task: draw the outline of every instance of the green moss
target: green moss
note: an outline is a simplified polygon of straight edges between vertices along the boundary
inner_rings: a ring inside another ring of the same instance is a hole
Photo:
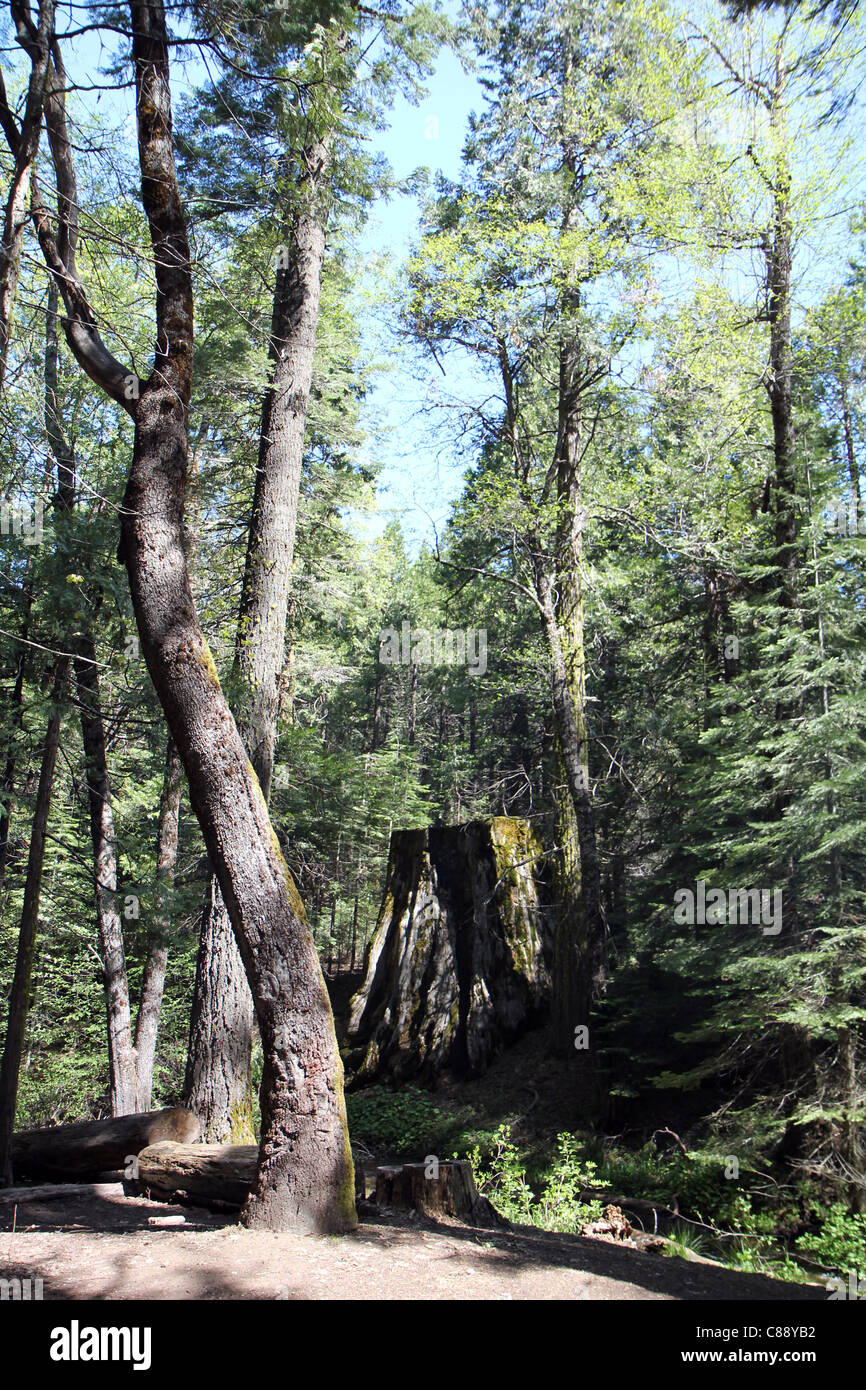
[[[344,1085],[344,1070],[339,1055],[334,1080],[335,1103],[342,1129],[344,1166],[343,1177],[338,1194],[338,1208],[347,1228],[354,1228],[357,1224],[354,1165],[349,1132]]]
[[[249,1090],[243,1099],[234,1103],[229,1112],[230,1133],[229,1142],[233,1144],[256,1144],[257,1140],[255,1130],[255,1095]]]
[[[218,672],[209,647],[203,636],[201,639],[201,649],[197,656],[197,660],[206,672],[210,680],[217,690],[221,690]]]

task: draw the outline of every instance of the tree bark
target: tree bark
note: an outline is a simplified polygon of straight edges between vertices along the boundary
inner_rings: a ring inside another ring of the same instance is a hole
[[[539,887],[542,848],[527,822],[503,816],[453,827],[433,826],[427,830],[393,831],[382,908],[370,946],[364,983],[351,1001],[347,1032],[352,1048],[353,1082],[379,1078],[402,1082],[413,1076],[431,1081],[446,1070],[461,1075],[481,1075],[502,1048],[545,1017],[550,995],[548,921]]]
[[[16,964],[8,1006],[6,1034],[0,1070],[0,1186],[12,1183],[11,1143],[16,1111],[21,1060],[29,1007],[47,829],[61,724],[61,700],[69,669],[69,660],[63,657],[56,666],[51,698],[53,707],[46,730],[31,835],[25,890],[16,955]]]
[[[545,581],[539,589],[551,658],[555,735],[559,761],[566,775],[557,779],[557,824],[561,854],[558,862],[559,910],[554,956],[552,1031],[553,1049],[561,1056],[574,1057],[575,1026],[588,1024],[591,1005],[603,989],[605,977],[605,927],[589,769],[582,565],[583,555],[583,520],[581,474],[582,394],[587,383],[573,321],[580,309],[579,288],[570,285],[563,293],[561,311],[564,321],[559,356],[558,424],[555,460],[557,508],[555,548],[555,599]],[[574,153],[566,142],[565,166],[574,180]],[[567,231],[575,212],[570,207],[563,222]]]
[[[66,337],[80,365],[135,419],[132,463],[122,511],[120,554],[126,566],[145,661],[185,767],[193,807],[237,937],[254,997],[263,1046],[262,1131],[256,1180],[243,1214],[246,1224],[274,1229],[337,1230],[355,1224],[354,1186],[339,1055],[330,1006],[313,941],[302,906],[271,827],[264,798],[225,699],[195,612],[184,546],[183,511],[188,453],[188,418],[193,358],[193,298],[190,256],[173,155],[167,33],[161,0],[131,0],[130,9],[143,210],[150,230],[157,292],[154,366],[145,382],[126,370],[106,351],[74,262],[74,209],[77,205],[71,149],[58,105],[45,109],[60,198],[58,233],[34,188],[34,218],[42,250],[67,307]]]
[[[138,1175],[136,1181],[138,1189],[150,1196],[171,1201],[181,1195],[191,1201],[205,1205],[216,1204],[241,1208],[247,1199],[255,1179],[258,1148],[253,1144],[190,1144],[167,1141],[154,1143],[138,1153]]]
[[[792,398],[791,295],[792,252],[792,232],[790,207],[791,175],[787,156],[781,139],[772,188],[772,225],[763,238],[767,272],[767,313],[770,329],[770,366],[767,388],[770,402],[773,432],[774,478],[772,494],[775,517],[775,555],[778,577],[780,608],[790,610],[796,606],[797,545],[799,528],[796,499],[797,488]],[[770,112],[771,129],[780,137],[782,118],[781,105],[785,74],[783,49],[780,43],[776,59],[776,82]]]
[[[307,412],[316,339],[325,239],[319,188],[329,160],[327,143],[316,140],[304,151],[300,193],[303,203],[291,220],[288,245],[281,249],[285,262],[277,270],[269,345],[272,379],[263,399],[258,462],[237,635],[233,684],[241,691],[234,714],[265,799],[269,799],[278,716]],[[208,1142],[252,1138],[250,1075],[254,1012],[242,965],[218,883],[212,878],[206,899],[196,977],[184,1095],[186,1103],[202,1117]]]
[[[11,727],[2,783],[0,787],[0,856],[0,911],[2,911],[3,892],[8,861],[12,803],[15,781],[16,759],[16,737],[22,726],[24,683],[27,663],[26,658],[27,649],[23,641],[19,647],[16,663],[16,674],[10,701],[11,709]],[[28,577],[25,583],[24,596],[25,606],[22,635],[26,642],[28,633],[33,589],[32,578]]]
[[[75,673],[85,758],[91,837],[93,849],[95,898],[100,955],[102,963],[106,1001],[109,1077],[112,1116],[135,1114],[141,1107],[137,1097],[136,1066],[122,921],[118,896],[117,864],[111,790],[109,781],[94,642],[90,633],[86,630],[75,642]]]
[[[85,762],[91,839],[93,848],[96,918],[106,1000],[109,1081],[112,1115],[117,1116],[134,1113],[138,1107],[129,994],[121,916],[117,896],[117,867],[113,815],[95,646],[89,623],[83,623],[81,630],[73,634],[69,644],[74,654],[74,669]],[[52,280],[49,288],[46,322],[45,379],[45,419],[48,442],[57,464],[57,505],[60,513],[70,519],[75,509],[75,456],[66,439],[61,420],[57,379],[57,286]],[[97,595],[96,612],[102,598]]]
[[[97,1174],[126,1168],[128,1157],[136,1156],[149,1145],[168,1140],[192,1144],[201,1136],[198,1119],[183,1108],[175,1107],[155,1112],[142,1113],[116,1118],[22,1131],[14,1135],[12,1142],[13,1167],[19,1176],[55,1176]]]
[[[174,742],[169,734],[166,749],[165,769],[160,804],[157,837],[156,894],[153,923],[148,934],[147,949],[135,1033],[136,1082],[139,1108],[149,1111],[151,1104],[155,1054],[164,988],[172,924],[171,899],[177,857],[179,812],[183,782],[183,768]]]
[[[24,112],[20,128],[9,106],[3,81],[0,75],[0,122],[14,159],[5,206],[2,236],[0,243],[0,394],[3,388],[8,362],[11,323],[17,289],[24,232],[30,215],[30,194],[32,173],[41,137],[44,94],[51,63],[51,45],[54,29],[54,0],[40,0],[38,23],[34,24],[27,4],[12,0],[10,7],[18,42],[30,59],[31,66]]]

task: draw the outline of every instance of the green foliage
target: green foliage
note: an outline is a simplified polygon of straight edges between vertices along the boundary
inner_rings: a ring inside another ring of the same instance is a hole
[[[489,1143],[491,1136],[480,1131],[471,1114],[463,1108],[456,1109],[438,1104],[431,1094],[409,1085],[394,1092],[379,1086],[372,1086],[359,1091],[349,1091],[346,1098],[351,1137],[376,1153],[416,1159],[421,1159],[430,1154],[442,1157],[453,1152],[462,1155],[472,1143]]]
[[[531,1224],[546,1230],[577,1233],[584,1224],[598,1219],[602,1213],[602,1202],[592,1197],[593,1189],[604,1185],[596,1173],[596,1164],[581,1157],[580,1144],[575,1136],[565,1133],[557,1136],[555,1157],[540,1174],[534,1191],[527,1178],[525,1162],[511,1136],[511,1126],[506,1124],[500,1126],[493,1137],[493,1147],[483,1154],[477,1145],[468,1154],[478,1190],[488,1196],[500,1213],[516,1223]]]
[[[799,1236],[795,1243],[796,1250],[802,1251],[839,1275],[845,1276],[852,1271],[861,1275],[866,1271],[866,1214],[853,1214],[841,1203],[834,1203],[828,1208],[820,1208],[817,1213],[820,1221],[819,1230]]]

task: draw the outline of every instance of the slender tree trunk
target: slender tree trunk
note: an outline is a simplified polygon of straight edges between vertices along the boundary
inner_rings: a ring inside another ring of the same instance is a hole
[[[317,330],[325,239],[319,188],[329,160],[327,146],[319,140],[305,149],[301,192],[306,204],[292,218],[289,245],[281,249],[273,306],[270,342],[272,380],[263,400],[259,455],[236,645],[235,675],[241,690],[237,723],[266,801],[269,797],[278,715],[307,411]],[[209,1141],[244,1140],[251,1120],[250,1077],[254,1011],[233,932],[218,886],[211,882],[203,916],[185,1086],[185,1104],[201,1117]]]
[[[796,606],[796,587],[798,524],[796,498],[797,488],[792,398],[791,296],[792,252],[792,231],[790,207],[791,173],[784,150],[778,156],[772,193],[773,203],[772,227],[763,239],[767,269],[768,317],[770,328],[770,367],[767,388],[770,402],[773,432],[774,480],[772,494],[775,519],[775,555],[780,608],[790,610]],[[776,91],[771,114],[772,129],[781,135],[781,96],[784,79],[784,59],[781,49],[777,55]]]
[[[68,659],[63,657],[56,667],[51,698],[53,706],[45,737],[31,834],[29,856],[13,983],[9,1000],[6,1034],[0,1070],[0,1184],[9,1185],[12,1181],[11,1142],[15,1118],[21,1061],[29,1007],[47,829],[61,723],[61,700],[69,669]]]
[[[594,815],[589,776],[583,583],[582,576],[584,515],[581,495],[582,401],[585,379],[575,321],[580,309],[579,288],[570,285],[562,296],[563,335],[559,356],[558,423],[555,464],[556,474],[557,520],[555,547],[555,600],[547,585],[540,590],[553,669],[555,735],[558,758],[565,775],[558,777],[557,816],[561,850],[558,865],[560,901],[554,949],[552,1036],[554,1048],[561,1055],[573,1055],[575,1026],[588,1024],[591,1005],[603,988],[605,977],[605,929]],[[564,155],[566,167],[574,178],[574,155],[567,142]],[[565,229],[569,229],[574,213],[570,208],[565,217]]]
[[[18,42],[30,58],[31,65],[25,106],[20,128],[9,106],[3,81],[0,75],[0,120],[13,160],[4,210],[2,236],[0,240],[0,393],[3,389],[8,361],[11,324],[19,277],[21,252],[25,228],[30,216],[30,196],[32,173],[40,142],[44,95],[51,64],[51,42],[54,31],[54,0],[40,0],[37,25],[33,23],[29,5],[13,0],[10,7]]]
[[[862,500],[859,468],[857,463],[847,386],[845,376],[840,372],[839,382],[843,421],[843,433],[849,477],[859,530],[862,513]]]
[[[90,627],[86,625],[71,639],[87,781],[90,828],[93,849],[96,917],[106,999],[109,1081],[112,1116],[134,1113],[138,1109],[129,993],[121,917],[117,893],[117,866],[111,792],[108,771],[95,645]],[[57,464],[57,508],[69,521],[75,509],[75,458],[62,429],[58,391],[57,288],[53,280],[49,287],[46,323],[45,384],[45,419],[48,442]]]
[[[106,997],[109,1075],[112,1116],[136,1113],[138,1108],[135,1055],[121,913],[118,898],[117,866],[111,790],[109,781],[94,642],[87,631],[76,642],[75,672],[86,768],[91,837],[93,847],[95,895],[98,933]]]
[[[135,1031],[136,1077],[139,1109],[143,1111],[151,1109],[154,1064],[167,964],[172,921],[171,898],[177,857],[179,812],[183,781],[183,768],[173,740],[170,735],[167,741],[165,767],[159,814],[157,838],[156,893],[153,922],[148,935],[147,950]]]
[[[11,805],[15,782],[16,749],[15,739],[21,728],[23,712],[23,692],[26,667],[26,646],[22,643],[18,650],[15,681],[11,695],[11,723],[8,747],[0,791],[0,859],[0,911],[2,911],[3,894],[8,858],[11,817]],[[27,638],[32,600],[32,579],[28,577],[24,591],[25,605],[22,637]]]

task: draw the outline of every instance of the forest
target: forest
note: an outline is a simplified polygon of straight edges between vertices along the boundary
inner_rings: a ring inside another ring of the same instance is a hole
[[[866,1297],[866,239],[866,184],[862,170],[866,12],[853,0],[12,0],[0,20],[0,1227],[15,1197],[26,1243],[29,1181],[47,1201],[115,1202],[145,1224],[236,1223],[243,1239],[422,1228],[579,1237],[627,1262],[593,1275],[651,1288],[683,1268],[726,1297]]]

